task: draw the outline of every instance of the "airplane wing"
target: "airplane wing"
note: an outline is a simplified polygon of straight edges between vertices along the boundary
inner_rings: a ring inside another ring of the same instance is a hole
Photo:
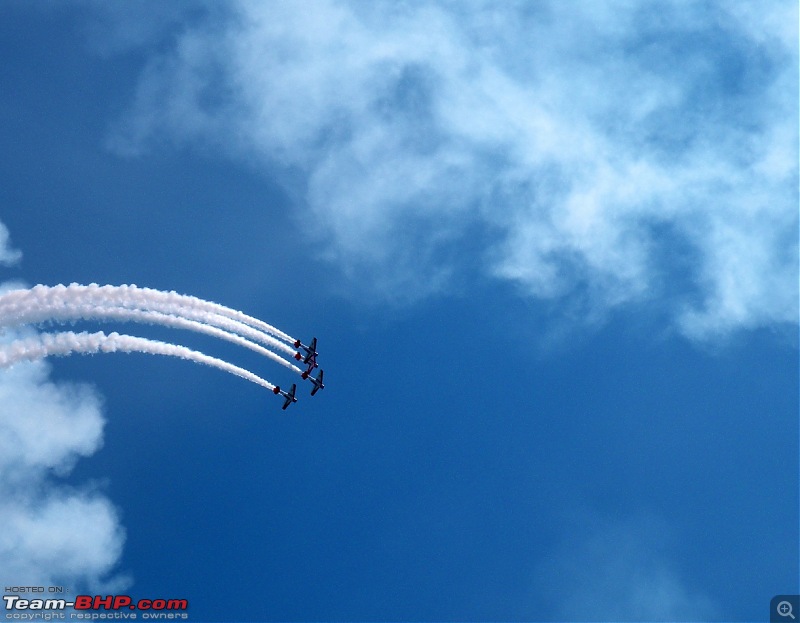
[[[320,371],[316,379],[311,379],[314,383],[314,387],[311,392],[311,396],[315,395],[318,390],[324,388],[323,379],[323,370]]]

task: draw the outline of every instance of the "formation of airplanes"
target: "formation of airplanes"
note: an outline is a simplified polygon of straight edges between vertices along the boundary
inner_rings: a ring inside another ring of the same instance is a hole
[[[313,337],[310,343],[306,346],[299,340],[295,341],[294,346],[299,351],[293,356],[297,361],[301,361],[308,368],[301,373],[302,380],[309,380],[312,384],[311,396],[314,396],[320,389],[324,389],[323,376],[323,371],[321,368],[316,377],[311,376],[311,372],[318,367],[317,359],[318,355],[317,349],[317,338]],[[290,405],[297,401],[296,395],[297,384],[293,384],[289,391],[284,391],[277,385],[273,390],[274,393],[284,398],[283,410],[287,409]]]

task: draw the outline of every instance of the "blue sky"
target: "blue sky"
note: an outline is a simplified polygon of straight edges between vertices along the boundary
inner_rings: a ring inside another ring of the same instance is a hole
[[[109,4],[89,1],[66,4],[9,2],[0,6],[0,133],[6,156],[0,166],[1,280],[18,284],[127,283],[187,293],[243,310],[303,339],[318,336],[327,389],[283,412],[275,396],[240,379],[181,361],[137,355],[74,357],[17,366],[0,374],[2,453],[0,571],[5,585],[57,583],[73,590],[189,599],[192,620],[735,620],[762,620],[773,594],[799,592],[797,7],[786,3],[490,2]],[[234,346],[172,329],[110,324],[99,328],[174,341],[232,361],[284,386],[293,379],[286,370]]]

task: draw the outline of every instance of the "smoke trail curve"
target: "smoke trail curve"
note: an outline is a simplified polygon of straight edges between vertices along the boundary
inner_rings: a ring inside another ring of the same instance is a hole
[[[204,322],[157,311],[78,304],[68,304],[48,306],[41,304],[4,305],[3,296],[0,296],[0,326],[9,326],[38,323],[49,321],[62,323],[79,320],[120,320],[162,325],[168,327],[185,329],[219,338],[250,349],[300,374],[300,369],[279,355],[230,330],[217,327],[210,323],[216,320],[221,324],[250,334],[257,338],[267,338],[270,344],[275,343],[285,347],[283,344],[248,326],[224,317],[208,318],[211,314],[201,313]],[[287,348],[292,354],[296,351]]]
[[[33,337],[19,339],[0,347],[0,368],[6,368],[22,361],[35,361],[52,355],[65,356],[76,353],[83,354],[122,352],[135,352],[176,357],[217,368],[271,390],[275,388],[273,384],[249,371],[224,361],[186,347],[129,335],[122,335],[115,332],[108,334],[101,332],[90,333],[61,332],[39,334]]]
[[[274,336],[289,344],[294,344],[294,338],[274,327],[258,319],[228,307],[192,296],[179,294],[173,291],[165,292],[149,288],[141,288],[135,285],[123,285],[119,286],[91,284],[87,285],[73,283],[67,286],[61,284],[54,286],[38,285],[26,290],[16,290],[8,292],[2,297],[6,303],[11,305],[26,301],[46,305],[58,303],[80,302],[92,302],[108,306],[153,309],[155,305],[177,305],[184,309],[202,311],[229,318]]]

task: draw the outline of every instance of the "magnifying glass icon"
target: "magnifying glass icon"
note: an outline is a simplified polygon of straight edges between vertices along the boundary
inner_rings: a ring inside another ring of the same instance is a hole
[[[789,617],[793,620],[795,620],[795,617],[792,612],[792,604],[787,601],[782,601],[777,604],[777,613],[781,616],[785,617]]]

